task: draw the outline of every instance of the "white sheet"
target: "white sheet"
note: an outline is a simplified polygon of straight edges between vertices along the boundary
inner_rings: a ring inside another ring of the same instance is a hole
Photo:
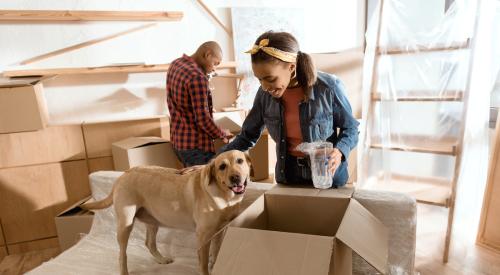
[[[97,211],[91,231],[78,243],[55,258],[33,270],[28,274],[44,275],[63,274],[68,275],[87,274],[118,274],[118,246],[116,241],[115,220],[112,208]],[[416,208],[414,200],[401,194],[363,190],[355,192],[354,197],[383,222],[389,229],[391,233],[389,257],[389,265],[390,274],[412,274],[413,270],[415,250],[415,236]],[[161,252],[170,251],[174,258],[174,262],[166,265],[160,265],[155,262],[144,244],[145,236],[145,226],[137,221],[132,232],[127,250],[128,258],[128,265],[130,274],[169,274],[182,275],[199,274],[196,250],[196,241],[194,233],[184,231],[161,228],[158,234],[158,247]],[[123,172],[104,171],[91,174],[90,179],[92,193],[95,199],[102,199],[110,192],[112,184]],[[250,183],[243,203],[243,207],[247,206],[266,190],[274,186],[266,183]],[[376,270],[355,254],[353,261],[353,274],[376,274]]]

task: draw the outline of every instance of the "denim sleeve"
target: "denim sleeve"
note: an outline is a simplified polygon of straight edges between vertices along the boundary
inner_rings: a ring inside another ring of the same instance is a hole
[[[339,149],[343,155],[344,159],[347,160],[349,156],[351,150],[355,148],[358,142],[358,138],[359,132],[358,130],[359,122],[354,118],[350,104],[347,98],[344,85],[340,79],[336,78],[334,82],[334,86],[332,90],[334,94],[334,100],[333,104],[334,114],[334,122],[340,129],[339,135],[335,147]]]
[[[257,142],[260,137],[262,132],[264,128],[263,111],[263,107],[262,100],[263,92],[260,88],[256,96],[252,107],[243,124],[241,132],[229,143],[218,150],[217,154],[227,151],[232,150],[236,150],[245,151],[253,147]]]

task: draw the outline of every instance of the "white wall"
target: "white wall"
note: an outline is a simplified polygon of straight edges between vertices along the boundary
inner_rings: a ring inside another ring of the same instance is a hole
[[[94,0],[71,0],[61,1],[55,0],[33,1],[13,0],[0,2],[0,9],[29,10],[27,9],[73,10],[184,11],[184,18],[178,22],[159,22],[157,26],[94,45],[28,65],[26,68],[41,68],[98,66],[114,63],[131,62],[168,63],[184,53],[191,54],[199,44],[207,40],[217,40],[225,53],[224,60],[233,60],[232,40],[195,1],[117,0],[98,1]],[[165,73],[155,73],[153,74],[121,74],[75,75],[62,76],[46,82],[46,98],[51,124],[70,123],[78,123],[84,120],[124,119],[134,117],[141,117],[166,113],[165,100]],[[24,68],[16,66],[20,61],[59,49],[126,30],[149,22],[93,22],[76,23],[0,23],[0,71]],[[229,9],[214,7],[213,10],[230,27]],[[211,7],[211,1],[205,2]]]

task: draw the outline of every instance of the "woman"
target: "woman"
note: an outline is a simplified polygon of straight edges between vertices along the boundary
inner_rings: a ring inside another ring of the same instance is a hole
[[[277,183],[292,184],[312,184],[310,162],[304,154],[295,150],[296,146],[303,142],[326,141],[331,142],[334,147],[329,156],[329,169],[333,175],[333,187],[344,186],[348,179],[347,161],[350,151],[356,146],[358,139],[358,123],[352,114],[351,108],[345,93],[343,83],[335,76],[321,72],[317,72],[309,55],[300,51],[297,40],[290,34],[285,32],[274,32],[270,31],[263,34],[257,39],[254,46],[247,53],[251,54],[252,68],[254,74],[259,80],[261,85],[255,98],[253,106],[244,122],[241,133],[230,143],[219,150],[224,151],[235,149],[245,151],[255,145],[265,126],[276,143],[277,161],[275,171],[275,175]]]

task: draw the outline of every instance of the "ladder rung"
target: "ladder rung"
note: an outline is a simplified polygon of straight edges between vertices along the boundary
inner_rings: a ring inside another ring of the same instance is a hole
[[[371,100],[378,101],[433,101],[431,102],[438,101],[462,101],[464,93],[463,91],[446,91],[439,95],[427,95],[422,90],[421,92],[417,91],[410,92],[406,92],[404,96],[398,96],[386,98],[382,98],[382,92],[374,93]]]
[[[382,48],[380,47],[377,48],[377,55],[386,55],[409,54],[416,54],[424,52],[430,52],[449,51],[465,49],[469,48],[470,44],[470,39],[465,40],[467,41],[461,42],[456,42],[449,45],[440,45],[432,47],[418,46],[411,48],[406,49],[403,47]]]
[[[445,207],[449,207],[449,204],[451,195],[452,181],[447,179],[436,177],[424,177],[396,174],[389,174],[380,173],[379,175],[373,176],[367,179],[365,187],[368,189],[379,190],[404,193],[413,197],[417,200],[417,202]],[[386,175],[388,179],[384,179]]]
[[[456,148],[458,143],[457,139],[452,137],[448,137],[437,139],[428,136],[412,135],[395,135],[391,138],[390,143],[382,143],[381,137],[372,137],[372,139],[370,147],[376,149],[385,149],[397,151],[424,153],[434,154],[447,155],[455,156],[457,152]]]

